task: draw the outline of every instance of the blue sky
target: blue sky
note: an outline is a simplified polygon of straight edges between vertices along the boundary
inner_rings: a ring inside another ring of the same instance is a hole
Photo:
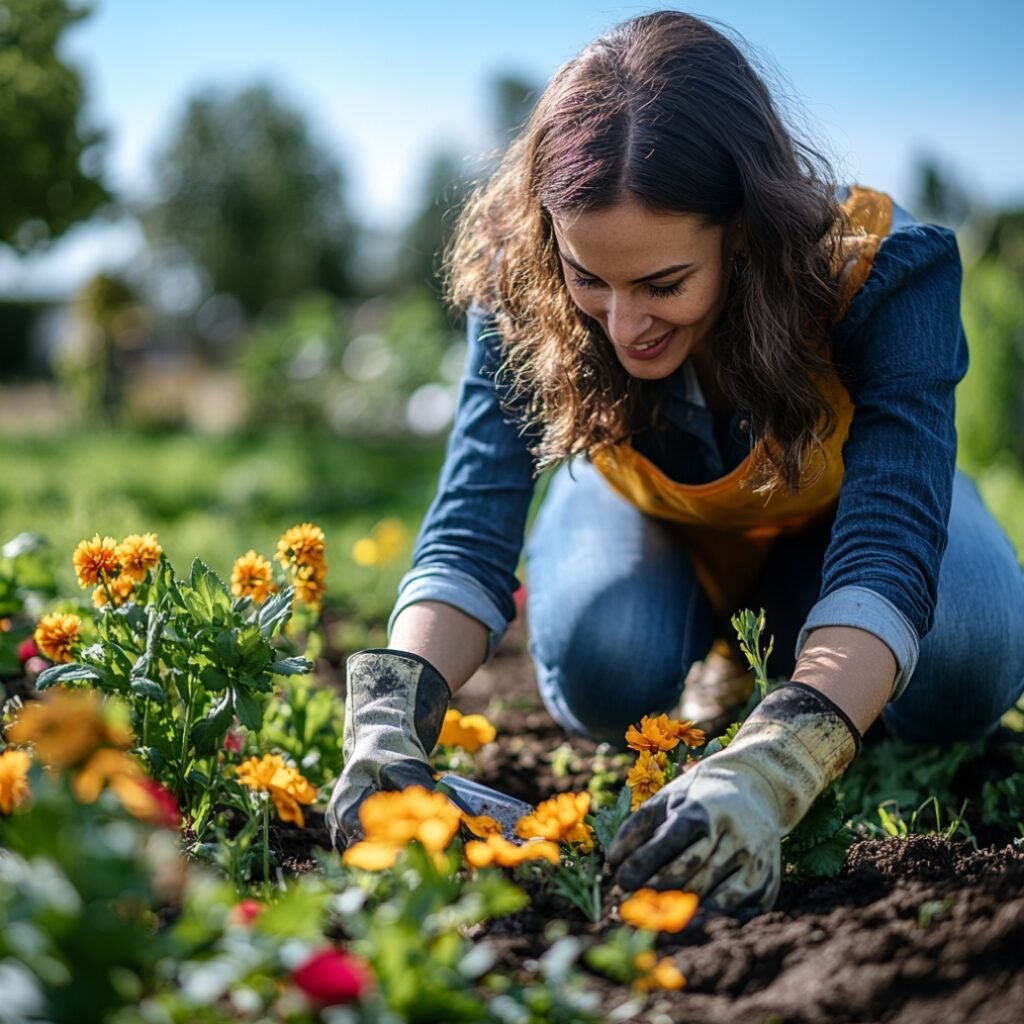
[[[95,0],[93,14],[68,34],[66,52],[85,74],[92,120],[109,132],[107,167],[113,186],[126,197],[144,198],[153,157],[191,95],[205,87],[269,82],[307,117],[316,137],[339,154],[360,219],[386,228],[400,223],[420,195],[420,177],[429,154],[444,146],[472,161],[490,144],[486,86],[496,72],[509,70],[541,84],[586,42],[616,22],[659,6],[559,0],[514,0],[505,3],[415,0],[295,0],[287,14],[279,0]],[[949,0],[862,0],[847,4],[805,0],[706,0],[698,4],[664,4],[715,18],[738,31],[777,74],[786,94],[795,97],[814,138],[823,143],[847,178],[882,187],[907,200],[914,156],[928,151],[942,159],[981,200],[994,204],[1024,202],[1024,4],[1003,0],[966,3]],[[84,227],[47,257],[19,263],[0,258],[0,290],[62,290],[96,267],[128,258],[138,238],[128,229]]]

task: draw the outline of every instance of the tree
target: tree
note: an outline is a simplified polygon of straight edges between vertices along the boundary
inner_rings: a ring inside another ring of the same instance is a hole
[[[342,171],[333,156],[314,142],[303,117],[283,104],[262,84],[234,94],[210,93],[193,99],[156,163],[157,200],[141,213],[144,226],[158,253],[184,253],[207,274],[211,290],[235,295],[248,313],[255,313],[273,300],[289,298],[308,288],[320,288],[340,296],[349,290],[348,262],[355,234],[344,203]]]
[[[71,8],[66,0],[5,0],[0,6],[0,217],[0,241],[24,253],[47,243],[88,217],[111,198],[97,171],[102,133],[83,126],[84,89],[78,71],[61,61],[57,51],[64,31],[89,14],[88,8]]]

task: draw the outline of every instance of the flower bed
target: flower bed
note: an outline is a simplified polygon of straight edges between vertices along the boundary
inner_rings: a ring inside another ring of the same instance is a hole
[[[1024,765],[1020,750],[954,751],[933,762],[900,760],[974,802],[977,852],[953,838],[967,826],[944,821],[937,796],[931,836],[854,840],[842,817],[854,816],[860,836],[924,828],[927,813],[883,805],[874,821],[841,812],[834,797],[785,843],[790,870],[776,910],[744,924],[703,913],[693,893],[619,892],[608,876],[601,854],[623,818],[695,758],[725,742],[661,715],[629,729],[627,754],[564,737],[541,708],[518,626],[497,658],[462,691],[446,721],[434,768],[465,774],[532,805],[511,844],[493,819],[461,813],[441,794],[415,789],[372,797],[363,807],[365,839],[341,856],[328,852],[321,811],[341,763],[339,695],[318,682],[345,652],[323,650],[318,614],[327,583],[324,536],[310,523],[284,533],[274,563],[252,550],[238,558],[230,584],[196,561],[187,577],[177,578],[152,534],[84,540],[73,561],[90,604],[65,598],[40,618],[28,648],[28,610],[15,607],[4,620],[38,693],[15,679],[0,767],[0,983],[23,1019],[77,1021],[85,1004],[103,1021],[534,1021],[673,1020],[916,1021],[943,1012],[982,1022],[1004,1020],[1023,995],[1018,953],[1024,941],[1024,852],[1012,842]],[[881,744],[840,794],[845,805],[871,803],[870,771],[891,788],[898,782]],[[744,636],[757,661],[760,624],[748,616]]]

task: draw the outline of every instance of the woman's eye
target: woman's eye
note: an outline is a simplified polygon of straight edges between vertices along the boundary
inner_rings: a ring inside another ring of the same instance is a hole
[[[596,287],[598,282],[596,278],[586,278],[582,277],[578,275],[574,275],[573,282],[576,287],[583,288],[589,288]]]
[[[649,294],[653,297],[666,297],[678,295],[682,289],[683,283],[681,280],[673,284],[665,286],[656,286],[652,285],[648,286]]]

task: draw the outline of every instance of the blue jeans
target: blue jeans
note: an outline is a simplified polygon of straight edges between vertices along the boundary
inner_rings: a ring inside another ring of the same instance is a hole
[[[526,546],[530,643],[542,698],[553,717],[569,732],[622,746],[625,728],[645,714],[668,711],[677,703],[688,666],[704,657],[716,636],[733,637],[728,623],[718,621],[695,576],[686,551],[671,526],[647,516],[618,496],[590,464],[579,461],[556,472]],[[903,695],[886,706],[882,716],[891,733],[909,741],[941,744],[983,738],[1024,692],[1024,576],[1012,546],[983,503],[971,480],[956,471],[946,547],[940,570],[934,626],[921,642],[917,667]],[[796,636],[819,595],[823,557],[829,539],[830,523],[778,542],[747,607],[766,609],[767,631],[776,638],[768,674],[786,678],[794,669]]]

